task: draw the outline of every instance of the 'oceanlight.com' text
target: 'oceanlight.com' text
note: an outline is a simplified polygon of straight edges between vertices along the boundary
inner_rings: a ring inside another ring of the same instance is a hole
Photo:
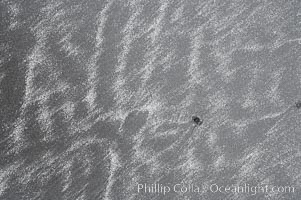
[[[212,184],[206,187],[202,187],[196,184],[187,184],[181,183],[171,184],[167,184],[155,183],[151,184],[143,183],[138,183],[137,188],[137,193],[152,194],[160,194],[165,195],[169,193],[173,192],[181,194],[186,193],[204,193],[206,192],[227,194],[232,193],[242,193],[252,195],[260,194],[265,193],[295,193],[295,187],[291,186],[284,186],[262,185],[252,185],[248,184],[236,185],[224,185]]]

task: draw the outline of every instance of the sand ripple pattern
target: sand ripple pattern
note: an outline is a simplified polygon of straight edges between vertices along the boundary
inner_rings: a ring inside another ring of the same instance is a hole
[[[301,4],[299,0],[283,1],[238,0],[233,1],[135,0],[75,0],[14,1],[4,0],[0,2],[1,19],[0,52],[0,153],[0,199],[12,200],[47,199],[77,200],[164,199],[301,199],[301,162],[300,111],[293,106],[296,100],[301,98]],[[181,194],[171,193],[165,195],[137,193],[137,183],[156,183],[164,184],[181,183],[193,183],[205,188],[213,183],[230,184],[247,183],[276,185],[282,184],[295,186],[298,192],[291,194],[259,194],[255,197],[246,194],[192,193]],[[192,131],[191,115],[202,116],[204,124]]]

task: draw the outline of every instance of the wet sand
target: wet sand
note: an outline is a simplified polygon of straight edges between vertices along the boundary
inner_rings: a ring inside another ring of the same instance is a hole
[[[251,0],[225,1],[170,1],[166,0],[108,1],[70,1],[15,1],[5,0],[0,3],[1,20],[0,46],[0,199],[9,200],[46,199],[61,200],[181,199],[203,199],[207,200],[226,199],[249,200],[271,199],[275,200],[286,199],[299,200],[301,196],[301,153],[301,127],[300,123],[301,111],[295,105],[301,98],[301,3],[297,1],[255,1]],[[216,187],[244,185],[260,186],[294,187],[294,192],[228,192],[212,191]],[[197,116],[204,122],[194,128],[193,116]],[[171,190],[162,194],[163,188]]]

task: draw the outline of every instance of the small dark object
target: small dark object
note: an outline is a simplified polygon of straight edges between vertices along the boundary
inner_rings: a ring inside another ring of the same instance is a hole
[[[301,101],[298,101],[296,104],[296,108],[300,109],[301,107]]]
[[[200,125],[203,123],[203,119],[202,121],[199,117],[196,116],[193,116],[192,119],[195,124]]]

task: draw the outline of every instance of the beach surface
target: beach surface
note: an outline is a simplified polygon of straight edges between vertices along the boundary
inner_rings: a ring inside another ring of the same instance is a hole
[[[149,199],[184,200],[202,199],[207,200],[229,199],[238,200],[284,200],[301,200],[301,111],[296,104],[301,98],[301,1],[235,0],[188,1],[180,0],[88,0],[47,0],[41,1],[1,0],[0,8],[0,200],[145,200]],[[192,119],[193,115],[199,117],[203,123],[196,125]],[[253,187],[267,187],[267,191]],[[239,187],[245,187],[242,191],[235,190]]]

